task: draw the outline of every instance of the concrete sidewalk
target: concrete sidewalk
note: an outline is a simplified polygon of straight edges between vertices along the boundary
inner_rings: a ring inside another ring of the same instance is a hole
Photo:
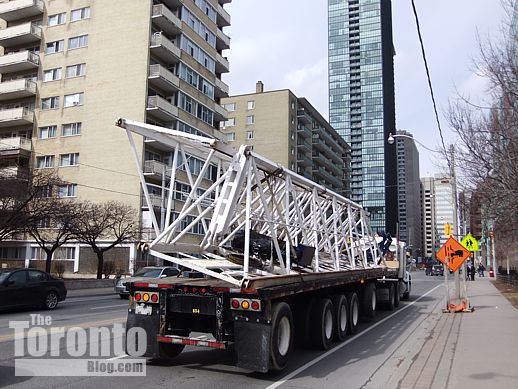
[[[425,337],[418,344],[410,366],[396,387],[400,389],[412,388],[481,389],[518,388],[518,312],[496,288],[490,279],[477,277],[475,281],[467,282],[468,293],[474,312],[468,313],[440,313],[439,309],[423,329]]]

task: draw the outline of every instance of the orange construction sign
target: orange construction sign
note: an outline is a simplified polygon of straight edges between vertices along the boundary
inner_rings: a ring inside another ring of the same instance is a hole
[[[450,269],[454,272],[458,270],[465,260],[470,256],[470,252],[456,240],[451,236],[446,242],[439,250],[436,254],[436,257]],[[448,258],[448,261],[445,259]]]

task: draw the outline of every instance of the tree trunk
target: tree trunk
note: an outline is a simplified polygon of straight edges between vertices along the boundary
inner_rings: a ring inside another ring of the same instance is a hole
[[[53,251],[46,251],[46,258],[45,271],[48,273],[52,272],[51,271],[52,259]]]
[[[97,257],[98,261],[97,272],[97,279],[102,279],[103,271],[103,262],[104,264],[103,256],[103,252],[99,251],[100,252],[96,252]]]

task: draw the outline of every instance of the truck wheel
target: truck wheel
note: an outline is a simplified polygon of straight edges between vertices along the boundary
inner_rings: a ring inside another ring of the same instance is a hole
[[[326,350],[332,345],[335,322],[333,305],[330,299],[326,298],[321,298],[316,301],[313,307],[312,314],[311,338],[314,346],[319,349]]]
[[[350,334],[354,334],[357,332],[357,328],[359,320],[359,315],[360,311],[358,295],[354,292],[350,292],[347,294],[347,298],[349,309],[349,320],[348,331]]]
[[[174,358],[180,354],[183,350],[185,347],[185,345],[175,344],[165,343],[159,342],[158,345],[159,359],[163,361],[166,361]]]
[[[280,370],[284,369],[288,361],[288,357],[292,347],[294,335],[293,326],[293,319],[290,307],[287,303],[279,302],[274,305],[272,311],[272,328],[270,342],[270,362],[273,370]]]
[[[364,316],[370,321],[375,317],[377,302],[376,290],[374,282],[370,282],[365,285],[363,292],[362,299],[362,312]]]
[[[411,277],[406,285],[406,290],[403,294],[402,298],[404,299],[402,300],[408,300],[410,298],[411,288],[412,283],[411,282]]]
[[[400,303],[400,288],[399,281],[395,283],[394,284],[394,307],[399,307]]]
[[[389,283],[387,287],[388,291],[388,301],[385,305],[385,308],[390,311],[394,310],[395,306],[395,300],[394,285],[391,283]]]
[[[335,295],[331,298],[334,309],[335,324],[334,339],[339,342],[344,341],[347,334],[348,326],[348,316],[349,316],[347,300],[343,294],[338,294],[340,295]]]

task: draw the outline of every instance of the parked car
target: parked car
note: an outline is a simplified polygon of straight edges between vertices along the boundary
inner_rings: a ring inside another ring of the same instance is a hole
[[[165,266],[163,267],[144,267],[139,270],[131,277],[126,278],[118,280],[115,287],[115,292],[118,293],[121,299],[128,298],[129,292],[126,288],[126,284],[129,282],[134,282],[144,278],[158,278],[173,277],[179,276],[180,272],[176,267]]]
[[[0,309],[7,309],[17,307],[43,307],[47,309],[52,309],[56,308],[59,302],[65,300],[67,294],[67,290],[63,279],[60,279],[40,270],[32,269],[0,269]]]
[[[433,265],[431,269],[431,274],[429,275],[436,276],[444,276],[444,268],[442,264],[435,264],[437,265]]]

